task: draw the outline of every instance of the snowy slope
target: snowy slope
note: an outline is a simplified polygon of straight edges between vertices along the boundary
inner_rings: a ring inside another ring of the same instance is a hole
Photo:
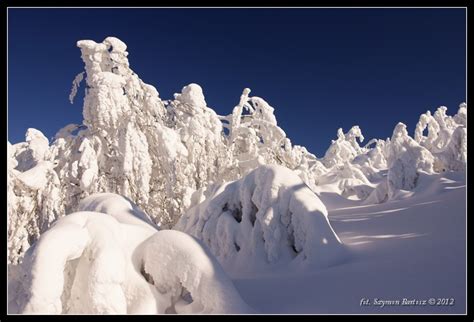
[[[351,251],[352,255],[348,261],[340,265],[314,271],[296,272],[287,270],[248,277],[237,277],[234,281],[243,298],[251,305],[263,313],[449,313],[464,313],[466,297],[466,184],[462,174],[456,173],[447,173],[426,180],[422,189],[410,198],[376,205],[334,207],[329,209],[329,218],[334,230]],[[373,302],[375,298],[382,300],[427,300],[431,298],[454,298],[454,306],[423,306],[403,305],[382,306]],[[362,298],[371,300],[372,306],[359,306]],[[326,199],[334,198],[334,195],[326,194]]]

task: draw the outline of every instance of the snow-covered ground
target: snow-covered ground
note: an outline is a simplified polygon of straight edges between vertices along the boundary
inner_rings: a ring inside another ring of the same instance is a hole
[[[249,257],[248,263],[253,270],[238,270],[228,267],[227,271],[243,303],[221,269],[210,253],[201,255],[200,246],[183,234],[169,237],[158,234],[149,242],[151,251],[144,251],[145,268],[153,272],[155,281],[171,281],[175,278],[188,280],[188,287],[202,298],[203,303],[215,303],[212,297],[224,292],[228,304],[237,303],[243,308],[228,312],[272,314],[372,314],[407,313],[440,314],[461,314],[465,312],[466,293],[466,181],[464,173],[449,172],[442,174],[421,177],[417,190],[384,204],[362,205],[360,201],[348,200],[333,192],[320,192],[321,200],[328,206],[329,220],[335,232],[347,248],[344,260],[328,267],[318,267],[295,265],[268,265],[256,270]],[[127,227],[134,224],[149,230],[146,219],[139,211],[130,211],[130,219],[126,219],[126,213],[136,206],[112,195],[108,205],[102,194],[82,202],[80,209],[98,211],[112,214]],[[206,312],[195,300],[194,308],[182,300],[175,305],[180,313]],[[130,248],[130,239],[144,240],[153,233],[153,229],[140,237],[126,232],[120,242]],[[166,307],[170,300],[152,290],[157,301]],[[153,313],[155,309],[146,308],[133,304],[137,313]],[[136,275],[128,282],[148,288]],[[224,305],[219,304],[220,309],[214,310],[211,306],[207,312],[225,313]],[[211,268],[201,269],[208,261],[205,257],[210,258]],[[143,222],[132,222],[132,218],[140,218]],[[206,287],[212,287],[207,297],[205,293]],[[197,279],[205,279],[195,285],[192,281]],[[145,297],[149,305],[155,301]],[[176,270],[164,268],[176,265]],[[435,305],[430,304],[429,299],[435,299]],[[193,262],[199,265],[187,268]],[[141,261],[133,260],[135,266]],[[86,306],[82,312],[88,311]]]
[[[282,270],[247,276],[234,277],[234,282],[245,301],[263,313],[318,313],[376,314],[395,313],[462,314],[466,311],[466,182],[463,174],[447,173],[426,179],[413,196],[407,199],[391,201],[383,204],[362,206],[357,202],[349,202],[334,194],[322,194],[322,200],[328,207],[331,225],[344,243],[349,247],[351,255],[346,262],[335,266],[309,271]],[[404,299],[411,300],[448,299],[448,304],[454,299],[453,305],[412,305],[413,301],[402,304]],[[382,301],[400,301],[400,305],[386,302],[382,307]],[[360,305],[363,299],[368,299],[371,305]]]

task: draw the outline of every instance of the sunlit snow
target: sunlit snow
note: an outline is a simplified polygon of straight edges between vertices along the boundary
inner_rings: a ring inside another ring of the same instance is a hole
[[[74,78],[69,99],[73,101],[80,90],[85,89],[82,125],[70,124],[59,130],[51,143],[38,129],[28,128],[24,142],[7,144],[8,232],[8,313],[49,314],[93,313],[97,314],[240,313],[463,313],[465,309],[465,246],[467,138],[467,105],[463,102],[454,116],[443,106],[422,114],[412,137],[404,123],[387,125],[387,139],[372,139],[361,145],[365,139],[359,125],[347,130],[339,129],[324,156],[318,157],[301,146],[294,145],[279,126],[271,104],[245,88],[230,115],[218,115],[206,102],[204,89],[194,83],[183,87],[172,99],[163,100],[154,86],[144,83],[130,67],[126,43],[109,36],[102,43],[84,39],[77,42],[85,68]],[[436,298],[454,298],[456,306],[392,306],[362,305],[364,299],[401,299],[405,297],[421,299]]]

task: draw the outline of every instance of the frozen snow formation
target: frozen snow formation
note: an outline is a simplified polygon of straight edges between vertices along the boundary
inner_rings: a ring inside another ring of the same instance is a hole
[[[324,157],[322,161],[325,166],[329,168],[335,166],[339,166],[353,159],[362,152],[362,148],[358,145],[357,138],[361,143],[364,139],[364,138],[359,127],[355,126],[350,129],[348,133],[344,134],[341,128],[338,129],[337,136],[338,136],[337,140],[333,140]]]
[[[9,303],[9,313],[46,314],[127,314],[200,313],[248,313],[253,311],[242,300],[230,280],[217,262],[203,245],[192,237],[177,231],[158,231],[149,224],[148,220],[130,209],[131,204],[120,196],[99,194],[88,197],[81,205],[86,208],[101,208],[110,214],[88,211],[80,211],[61,218],[28,250],[22,263],[18,268],[17,277],[10,288],[14,290]]]
[[[316,179],[314,190],[319,191],[334,191],[349,199],[365,200],[367,204],[384,202],[397,197],[400,192],[413,190],[417,185],[418,179],[422,173],[427,175],[447,171],[464,171],[467,163],[467,105],[463,102],[459,107],[458,113],[453,116],[446,115],[447,108],[443,106],[438,108],[433,117],[429,111],[421,115],[415,129],[414,138],[409,136],[405,123],[398,123],[395,127],[391,138],[384,140],[372,139],[364,147],[360,147],[357,138],[361,143],[364,138],[359,127],[354,125],[346,134],[339,128],[336,140],[333,140],[324,157],[320,160],[325,166]],[[427,137],[422,133],[427,129]]]
[[[434,171],[441,172],[449,170],[459,171],[464,169],[467,161],[467,104],[460,104],[458,112],[453,117],[446,115],[447,108],[444,106],[439,107],[433,116],[429,111],[421,115],[415,131],[415,141],[430,151],[434,157]],[[427,129],[427,136],[422,135],[425,129]]]
[[[226,314],[233,313],[255,313],[241,298],[232,282],[209,250],[198,240],[182,232],[171,230],[166,230],[155,234],[149,239],[143,247],[144,270],[148,273],[156,288],[162,293],[171,295],[172,308],[177,313],[189,314],[194,313],[222,313]]]
[[[7,152],[8,156],[7,167],[7,185],[8,245],[7,250],[9,263],[17,263],[30,244],[34,242],[50,225],[53,221],[64,214],[64,207],[60,200],[59,177],[54,168],[58,161],[50,159],[48,141],[41,132],[35,129],[28,129],[25,142],[12,145],[7,141]]]
[[[408,134],[406,129],[406,125],[402,123],[398,123],[394,130],[387,152],[387,161],[389,169],[388,174],[388,182],[390,190],[396,190],[400,189],[409,190],[413,189],[416,185],[417,176],[419,171],[423,171],[427,173],[432,173],[434,160],[429,151],[416,143]]]
[[[88,211],[99,212],[111,215],[120,223],[150,226],[156,229],[159,229],[147,214],[142,211],[132,202],[126,198],[112,193],[97,193],[84,198],[86,199],[81,200],[77,208],[77,211]]]
[[[26,250],[57,220],[63,216],[79,210],[96,211],[111,207],[96,200],[93,205],[79,205],[80,201],[95,193],[114,193],[124,197],[147,215],[155,227],[172,228],[190,208],[212,196],[211,190],[242,178],[263,165],[278,165],[291,170],[312,190],[317,193],[328,191],[336,192],[349,199],[365,200],[369,203],[386,201],[397,197],[398,192],[414,189],[420,174],[448,171],[464,171],[467,160],[467,105],[462,103],[454,116],[447,115],[447,107],[441,107],[433,114],[427,112],[421,116],[412,139],[403,125],[398,124],[391,139],[383,140],[372,139],[364,146],[359,145],[364,139],[360,127],[354,125],[346,134],[341,128],[323,158],[318,158],[301,146],[294,145],[278,125],[272,106],[262,98],[250,95],[251,89],[245,88],[231,114],[222,116],[207,105],[203,89],[195,83],[186,86],[170,100],[162,100],[156,88],[143,82],[130,67],[126,44],[114,37],[108,37],[102,42],[83,40],[77,42],[85,68],[74,78],[69,99],[73,102],[82,87],[85,91],[82,124],[70,124],[59,130],[51,142],[37,129],[28,129],[25,141],[15,144],[7,143],[8,155],[7,183],[8,195],[8,263],[19,264]],[[120,212],[126,212],[129,207],[124,203]]]
[[[344,249],[339,239],[332,229],[327,217],[327,211],[324,205],[319,199],[294,172],[284,167],[275,165],[261,166],[239,180],[210,188],[206,200],[189,209],[174,228],[188,233],[203,241],[218,258],[227,270],[236,271],[247,269],[255,262],[273,263],[289,261],[293,261],[322,266],[327,266],[335,263],[343,258]]]
[[[446,114],[447,108],[443,106],[439,107],[432,117],[430,110],[421,115],[415,129],[414,139],[409,136],[405,124],[399,122],[395,128],[391,139],[384,146],[384,154],[387,164],[388,172],[386,181],[382,181],[367,199],[367,203],[382,202],[391,199],[401,191],[409,191],[414,189],[421,174],[430,174],[448,171],[465,171],[467,163],[467,105],[463,102],[459,107],[458,113],[451,117]],[[427,136],[422,135],[427,128]]]
[[[56,219],[75,210],[80,200],[95,192],[108,192],[120,194],[130,199],[151,216],[153,222],[164,227],[172,227],[189,205],[192,193],[211,184],[238,179],[262,163],[276,163],[285,165],[303,174],[316,158],[301,147],[293,147],[281,129],[277,126],[272,107],[262,99],[248,96],[247,88],[233,114],[225,117],[219,116],[207,106],[202,89],[196,84],[187,85],[172,101],[162,101],[155,87],[144,83],[130,68],[125,44],[115,37],[108,37],[101,44],[87,39],[78,42],[86,69],[74,78],[70,101],[74,99],[82,80],[86,80],[83,113],[83,125],[69,124],[58,132],[51,144],[38,130],[28,129],[25,142],[11,146],[9,166],[9,225],[9,262],[17,263],[25,250]],[[226,135],[223,128],[232,126],[232,134]]]

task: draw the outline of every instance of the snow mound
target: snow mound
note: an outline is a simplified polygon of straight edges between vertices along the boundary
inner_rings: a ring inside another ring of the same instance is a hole
[[[220,313],[224,314],[235,313],[251,313],[252,311],[236,291],[230,279],[208,249],[193,237],[178,231],[166,230],[153,235],[146,243],[144,247],[144,269],[151,277],[160,293],[172,294],[173,299],[178,297],[179,301],[173,301],[175,313]],[[179,299],[183,292],[184,298]]]
[[[141,225],[147,227],[151,226],[156,229],[158,228],[147,214],[142,211],[131,201],[129,199],[113,193],[97,193],[87,197],[80,202],[76,211],[88,211],[99,212],[111,215],[120,223],[128,224]]]
[[[197,107],[204,108],[207,106],[203,92],[202,88],[197,84],[192,83],[182,88],[182,93],[180,94],[176,94],[174,95],[176,100],[180,101],[182,103]]]
[[[173,231],[157,231],[130,210],[130,203],[118,196],[109,194],[98,194],[83,201],[80,208],[93,208],[105,211],[111,215],[89,211],[80,211],[64,217],[54,223],[26,253],[22,263],[11,268],[9,312],[31,314],[148,314],[181,313],[247,313],[252,311],[243,301],[217,261],[197,240],[181,232]]]
[[[204,201],[188,210],[174,228],[188,233],[203,241],[217,257],[228,271],[243,270],[256,263],[287,263],[292,261],[321,266],[328,266],[341,260],[344,256],[344,247],[333,230],[327,218],[327,211],[324,205],[319,199],[294,172],[284,167],[274,165],[270,166],[261,166],[240,180],[215,187]]]

